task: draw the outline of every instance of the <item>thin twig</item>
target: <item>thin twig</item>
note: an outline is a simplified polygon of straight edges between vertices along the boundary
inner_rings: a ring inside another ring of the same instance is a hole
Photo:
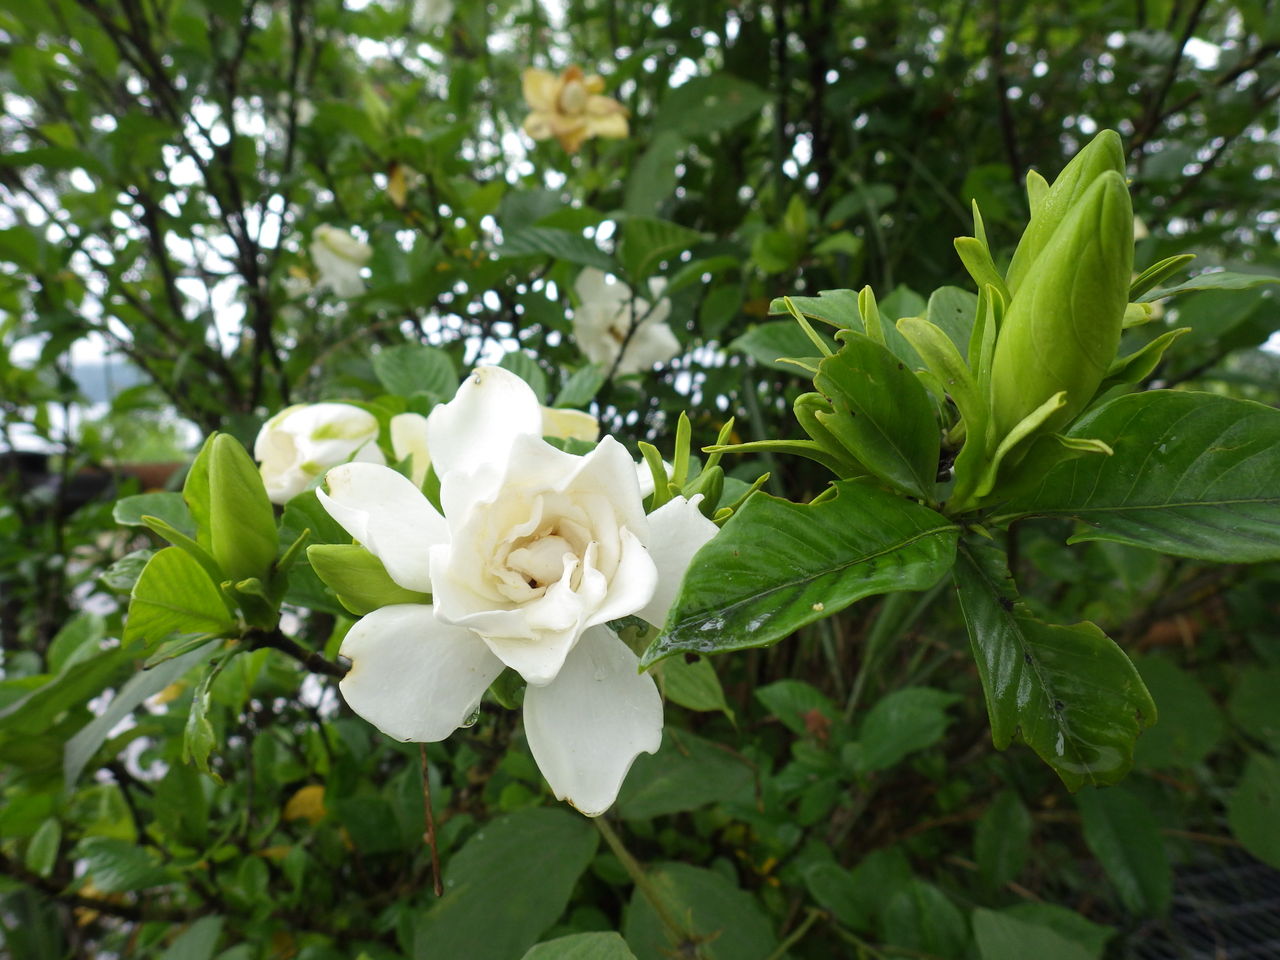
[[[420,753],[424,811],[424,830],[423,839],[430,851],[433,888],[436,897],[443,897],[443,887],[430,789],[430,783],[426,744],[420,742]]]

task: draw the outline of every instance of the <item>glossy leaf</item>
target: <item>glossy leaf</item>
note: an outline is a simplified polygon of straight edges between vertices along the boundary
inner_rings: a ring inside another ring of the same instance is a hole
[[[1049,473],[1039,485],[1001,508],[998,523],[1029,516],[1059,516],[1077,519],[1086,526],[1069,541],[1110,540],[1191,558],[1223,562],[1255,562],[1280,559],[1280,411],[1249,401],[1183,391],[1153,391],[1116,398],[1074,423],[1068,436],[1101,440],[1115,450],[1111,457],[1087,456],[1064,463]]]
[[[813,385],[833,403],[834,411],[829,415],[818,413],[818,419],[844,446],[856,460],[881,479],[905,493],[927,501],[931,500],[938,466],[940,435],[932,404],[918,378],[889,351],[862,334],[848,333],[838,353],[821,361]]]
[[[862,597],[898,591],[926,589],[943,576],[953,563],[957,528],[939,514],[884,491],[853,481],[835,483],[836,496],[816,504],[800,505],[762,494],[755,494],[694,557],[664,631],[643,655],[645,666],[677,652],[711,653],[773,644],[805,624],[839,611]]]
[[[978,553],[967,547],[961,551],[953,572],[986,700],[993,741],[997,749],[1004,749],[1016,738],[1032,747],[1072,791],[1086,784],[1109,784],[1120,780],[1132,765],[1134,744],[1141,730],[1155,722],[1156,707],[1126,654],[1090,622],[1066,626],[1048,624],[1032,616],[1017,599],[1000,558],[988,549]]]

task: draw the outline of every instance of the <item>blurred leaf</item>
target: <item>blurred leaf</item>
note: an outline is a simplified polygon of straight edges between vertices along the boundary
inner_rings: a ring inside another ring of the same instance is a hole
[[[767,914],[753,897],[719,873],[678,863],[663,863],[650,867],[648,873],[649,883],[665,906],[666,913],[697,941],[699,955],[705,960],[764,960],[772,954],[776,941]],[[671,943],[663,924],[644,896],[636,890],[624,912],[623,934],[638,960],[668,960],[679,953],[679,945]]]
[[[576,934],[541,943],[530,949],[521,960],[637,960],[620,935],[614,932],[593,932]]]
[[[563,913],[575,884],[597,850],[597,833],[583,817],[560,809],[534,808],[506,815],[485,824],[450,860],[445,871],[445,896],[416,923],[413,939],[416,960],[435,960],[440,957],[465,957],[469,960],[509,960],[522,955]]]
[[[612,257],[600,250],[595,241],[577,232],[545,227],[525,227],[506,235],[503,245],[496,251],[500,257],[549,256],[570,263],[594,267],[612,273],[617,267]]]
[[[677,168],[680,155],[688,145],[684,138],[674,131],[665,130],[659,132],[650,139],[644,152],[634,164],[626,181],[626,190],[624,208],[630,214],[646,216],[658,216],[665,202],[671,197],[678,181]]]
[[[1217,271],[1198,275],[1176,285],[1147,292],[1139,298],[1139,302],[1149,302],[1185,292],[1210,290],[1242,290],[1272,284],[1280,284],[1280,277],[1258,274]]]
[[[127,670],[133,656],[128,650],[117,647],[71,664],[58,674],[47,679],[44,683],[0,711],[0,732],[22,736],[41,736],[46,734],[61,714],[74,708],[82,707],[92,698],[114,683],[123,671]]]
[[[446,401],[452,398],[457,389],[458,377],[449,355],[438,348],[423,344],[403,344],[381,348],[372,358],[374,371],[380,383],[391,394],[408,397],[416,393],[427,393],[433,400]]]
[[[1261,753],[1250,753],[1242,776],[1227,804],[1228,821],[1232,833],[1252,855],[1275,868],[1280,869],[1280,830],[1276,829],[1280,821],[1280,760]]]
[[[1225,731],[1221,712],[1198,680],[1166,659],[1150,656],[1137,661],[1136,666],[1159,711],[1159,721],[1139,739],[1134,757],[1139,764],[1150,767],[1192,767],[1202,762],[1218,743]]]
[[[977,550],[965,547],[955,565],[954,577],[983,687],[995,746],[1004,750],[1016,737],[1033,748],[1057,772],[1069,789],[1076,790],[1086,784],[1110,784],[1122,778],[1131,765],[1134,744],[1143,728],[1155,722],[1156,708],[1129,659],[1101,630],[1088,621],[1070,626],[1048,624],[1029,615],[1017,599],[1000,555],[987,548]]]
[[[555,407],[581,408],[589,405],[605,381],[605,371],[595,364],[589,364],[573,372],[555,399]]]
[[[209,659],[222,646],[217,642],[206,641],[202,646],[134,675],[118,692],[104,711],[67,742],[64,752],[63,767],[64,780],[68,790],[73,787],[86,765],[116,726],[145,700],[174,683],[193,667]]]
[[[1146,805],[1122,788],[1082,790],[1075,798],[1081,813],[1085,840],[1111,881],[1126,908],[1135,914],[1160,915],[1168,910],[1172,896],[1172,872],[1166,855],[1163,838]]]
[[[769,94],[757,86],[728,73],[721,72],[708,76],[696,77],[678,88],[667,90],[653,124],[655,131],[674,131],[693,138],[704,137],[710,133],[728,129],[746,120],[759,117],[761,111],[769,101]]]
[[[973,912],[973,929],[981,960],[1024,960],[1033,956],[1037,960],[1092,960],[1089,951],[1073,943],[1051,928],[985,909],[978,909]]]
[[[910,754],[933,745],[942,738],[951,720],[945,710],[959,699],[958,695],[930,688],[906,687],[892,692],[877,702],[868,712],[862,723],[858,739],[859,747],[857,765],[860,773],[869,773],[892,767]]]
[[[59,630],[50,643],[46,659],[50,672],[57,673],[69,666],[98,652],[102,641],[106,635],[106,624],[103,617],[95,613],[81,612],[71,617]]]
[[[650,217],[630,216],[621,225],[621,236],[617,249],[618,260],[622,265],[628,280],[640,295],[640,285],[654,273],[662,261],[672,260],[702,239],[701,233],[675,223]]]
[[[195,921],[182,932],[160,956],[158,960],[208,960],[212,958],[223,928],[223,918],[219,916],[205,916]]]
[[[1002,913],[1028,923],[1054,930],[1065,939],[1083,949],[1095,960],[1101,960],[1108,941],[1113,938],[1116,932],[1114,928],[1095,923],[1070,909],[1044,902],[1025,902],[1003,909]]]
[[[914,877],[906,886],[892,895],[883,908],[883,927],[886,944],[939,957],[962,956],[969,937],[964,917],[952,901],[938,888],[932,884]]]
[[[939,514],[878,489],[851,481],[835,482],[836,497],[816,504],[798,505],[757,492],[727,521],[719,534],[700,549],[691,563],[665,631],[651,644],[641,660],[646,666],[676,652],[707,653],[771,645],[807,623],[829,616],[863,597],[889,592],[927,589],[944,576],[954,561],[957,528]]]
[[[1196,559],[1224,562],[1255,562],[1280,559],[1280,428],[1280,411],[1254,402],[1201,393],[1160,390],[1119,397],[1084,415],[1069,429],[1068,436],[1102,440],[1114,450],[1113,456],[1087,456],[1065,462],[1049,472],[1040,485],[1001,508],[997,523],[1028,516],[1065,516],[1085,524],[1069,541],[1110,540]]]
[[[982,876],[991,889],[998,889],[1017,879],[1028,859],[1032,826],[1031,816],[1017,794],[1009,789],[996,796],[976,824],[974,842],[975,858]]]
[[[1254,738],[1270,746],[1274,753],[1280,754],[1280,698],[1276,695],[1280,687],[1280,666],[1264,667],[1250,666],[1241,673],[1232,689],[1228,705],[1232,719]]]
[[[524,351],[512,351],[503,356],[497,365],[516,374],[530,386],[540,402],[546,399],[548,394],[548,384],[546,375],[535,359]]]
[[[769,306],[769,315],[789,315],[785,300],[790,299],[793,306],[809,319],[817,318],[838,329],[843,328],[861,333],[865,332],[857,300],[857,290],[821,290],[817,297],[802,296],[780,297],[773,299]],[[815,324],[815,329],[822,329],[823,324]],[[794,327],[794,322],[788,321]]]
[[[56,818],[50,818],[44,821],[28,843],[24,859],[26,867],[39,876],[46,878],[50,876],[56,863],[62,835],[60,824]]]
[[[162,865],[154,848],[147,846],[140,846],[124,840],[106,837],[89,837],[80,841],[75,852],[85,863],[85,873],[100,893],[121,893],[154,887],[170,881],[171,875]]]
[[[656,754],[643,754],[637,757],[619,793],[618,812],[625,820],[641,820],[725,802],[749,802],[754,784],[754,771],[746,761],[714,743],[688,732],[669,728],[664,734],[662,746]]]
[[[795,364],[779,363],[779,358],[803,358],[810,357],[817,352],[814,344],[794,321],[776,321],[758,325],[729,343],[729,349],[745,353],[759,363],[776,370],[804,378],[807,374]]]

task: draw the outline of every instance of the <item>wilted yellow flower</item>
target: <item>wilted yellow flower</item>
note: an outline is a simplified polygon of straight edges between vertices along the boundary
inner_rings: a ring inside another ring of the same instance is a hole
[[[597,137],[612,138],[625,138],[629,133],[626,109],[614,99],[601,95],[604,88],[603,78],[597,75],[584,75],[579,67],[571,66],[558,76],[548,71],[536,68],[525,69],[522,76],[523,94],[531,110],[522,127],[535,141],[555,137],[566,152],[575,153],[586,139]]]
[[[324,818],[327,812],[324,803],[325,789],[323,785],[312,784],[300,788],[286,803],[283,813],[283,819],[287,821],[302,819],[314,825]]]

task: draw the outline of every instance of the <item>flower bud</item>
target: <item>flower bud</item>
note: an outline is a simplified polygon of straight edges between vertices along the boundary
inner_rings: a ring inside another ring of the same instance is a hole
[[[260,462],[260,472],[271,502],[282,504],[303,491],[330,467],[352,460],[382,464],[386,462],[377,445],[379,426],[375,416],[358,407],[343,403],[326,403],[292,405],[277,414],[264,424],[254,443],[254,458]]]
[[[1109,171],[1124,173],[1124,152],[1118,133],[1104,129],[1069,162],[1033,210],[1031,219],[1015,251],[1006,275],[1006,285],[1014,296],[1039,256],[1072,209],[1100,176]]]
[[[268,580],[278,551],[278,537],[274,515],[263,484],[253,462],[239,442],[228,434],[217,434],[213,438],[208,461],[209,532],[212,556],[225,575],[233,581],[256,581],[259,586]]]
[[[1109,169],[1098,177],[1071,208],[1031,266],[1006,313],[997,338],[992,368],[991,397],[997,439],[1006,436],[1020,421],[1060,391],[1066,392],[1066,402],[1041,428],[1050,432],[1074,418],[1091,400],[1117,352],[1127,303],[1133,256],[1132,209],[1127,188],[1121,174]]]

